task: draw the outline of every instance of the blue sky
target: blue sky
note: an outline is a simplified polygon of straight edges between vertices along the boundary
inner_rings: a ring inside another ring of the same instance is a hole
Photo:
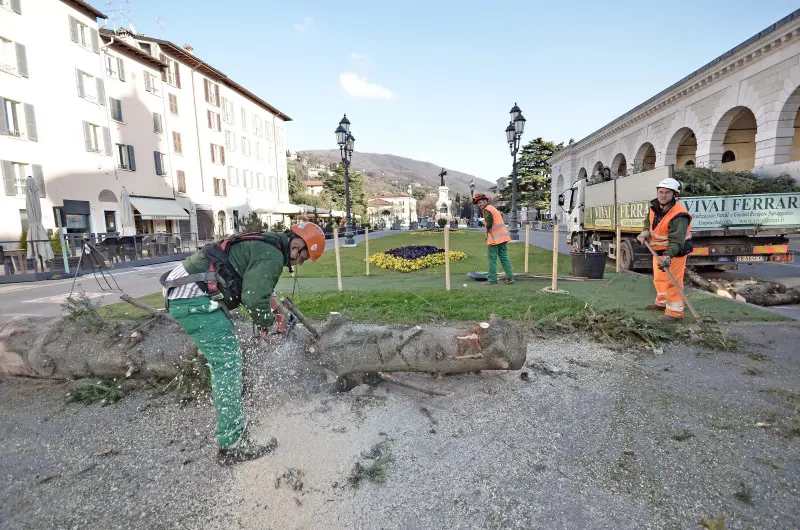
[[[160,14],[166,40],[193,45],[195,53],[296,120],[286,127],[290,150],[336,148],[333,131],[345,111],[351,121],[357,151],[395,154],[426,161],[492,180],[509,173],[511,162],[504,134],[510,108],[516,100],[528,121],[523,141],[539,136],[556,141],[579,140],[797,8],[796,0],[745,1],[673,0],[669,3],[633,1],[506,2],[417,0],[327,1],[282,1],[129,0],[135,30],[158,38],[162,34],[157,21]],[[104,0],[90,0],[103,11]]]

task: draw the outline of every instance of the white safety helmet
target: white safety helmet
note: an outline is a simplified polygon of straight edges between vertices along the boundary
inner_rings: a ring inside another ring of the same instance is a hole
[[[672,190],[677,193],[680,193],[682,187],[680,182],[673,178],[666,178],[658,183],[657,188],[664,188]]]

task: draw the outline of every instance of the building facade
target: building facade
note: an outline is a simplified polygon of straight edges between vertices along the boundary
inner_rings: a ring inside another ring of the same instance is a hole
[[[601,167],[609,167],[614,175],[624,176],[670,164],[677,168],[689,166],[709,167],[715,170],[734,170],[751,169],[760,175],[775,176],[784,173],[800,178],[800,114],[800,9],[774,24],[590,135],[556,153],[549,161],[552,168],[552,194],[555,198],[577,180],[595,175]],[[552,214],[562,213],[554,199]]]
[[[296,210],[289,203],[284,124],[291,118],[195,56],[191,48],[121,30],[114,32],[102,29],[97,21],[106,17],[86,2],[75,0],[4,0],[0,5],[0,162],[4,187],[0,199],[0,240],[15,241],[27,226],[24,182],[29,175],[35,178],[42,198],[43,225],[47,228],[63,227],[71,233],[111,233],[120,231],[119,200],[124,186],[131,195],[137,233],[190,233],[190,237],[206,240],[238,230],[240,220],[254,211],[271,223]]]
[[[413,196],[406,194],[392,194],[388,195],[380,195],[368,201],[367,214],[370,223],[374,226],[381,226],[386,228],[390,228],[396,224],[403,228],[409,228],[410,224],[418,222],[417,205],[417,201]]]

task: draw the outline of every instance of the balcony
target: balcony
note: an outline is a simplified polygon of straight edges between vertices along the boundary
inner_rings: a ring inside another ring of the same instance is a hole
[[[0,136],[6,136],[19,139],[25,139],[25,133],[18,130],[12,130],[0,129]]]

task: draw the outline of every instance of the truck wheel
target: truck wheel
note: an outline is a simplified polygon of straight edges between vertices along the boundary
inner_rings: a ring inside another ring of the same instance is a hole
[[[629,271],[633,270],[634,256],[633,248],[629,240],[623,239],[620,244],[620,253],[619,251],[621,261],[620,266],[621,270],[625,270]]]

